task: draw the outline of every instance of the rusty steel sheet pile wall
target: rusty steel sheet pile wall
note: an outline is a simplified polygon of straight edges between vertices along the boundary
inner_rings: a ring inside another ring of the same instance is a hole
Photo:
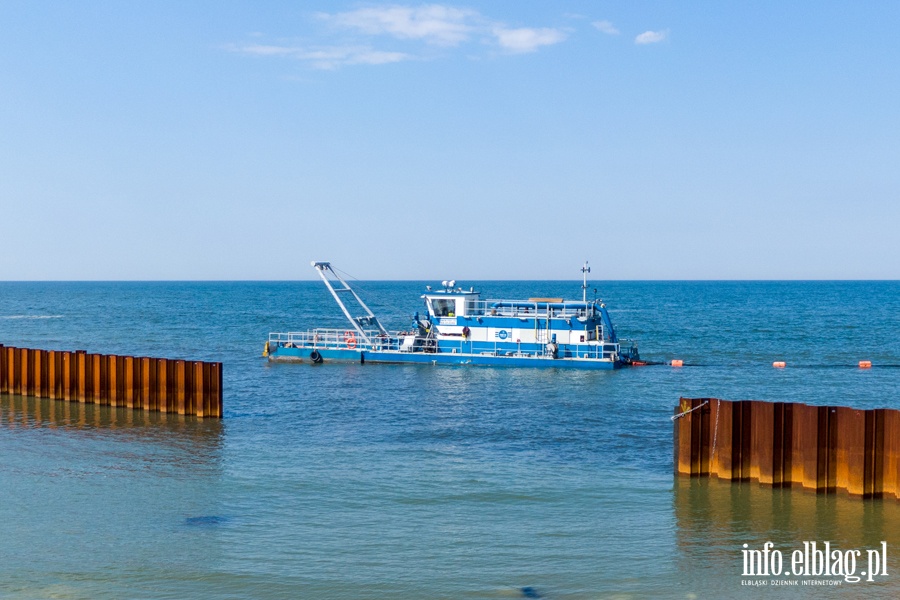
[[[674,431],[675,472],[680,475],[716,477],[731,480],[755,480],[764,485],[801,487],[821,493],[843,492],[863,498],[900,497],[900,411],[892,409],[861,410],[852,408],[750,400],[732,401],[710,398],[682,399],[675,410]]]
[[[59,351],[12,347],[0,345],[0,393],[4,393],[167,413],[220,418],[222,414],[222,363],[113,355],[89,354],[84,351]]]

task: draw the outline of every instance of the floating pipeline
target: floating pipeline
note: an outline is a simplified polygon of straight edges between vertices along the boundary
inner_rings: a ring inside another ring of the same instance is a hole
[[[900,498],[900,411],[893,409],[860,410],[846,407],[805,405],[801,403],[756,401],[752,400],[732,401],[709,398],[681,399],[674,416],[674,470],[677,475],[696,477],[714,477],[733,481],[754,480],[766,486],[794,486],[822,493],[845,492],[852,496],[867,498]]]
[[[59,351],[12,347],[0,345],[0,393],[14,394],[43,398],[192,416],[222,418],[222,363],[145,357],[92,354],[81,351]]]

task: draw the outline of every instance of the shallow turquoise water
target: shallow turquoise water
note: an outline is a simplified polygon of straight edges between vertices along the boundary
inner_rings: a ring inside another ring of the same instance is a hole
[[[672,477],[672,412],[680,395],[900,408],[899,282],[610,282],[599,285],[621,336],[635,338],[648,360],[684,359],[684,369],[657,366],[598,373],[457,367],[365,365],[271,365],[259,356],[268,332],[341,324],[341,315],[319,282],[269,283],[0,283],[0,344],[223,361],[226,418],[208,421],[9,396],[0,398],[0,598],[478,598],[719,597],[762,593],[741,585],[741,543],[760,548],[768,539],[789,550],[806,540],[829,540],[843,548],[874,548],[882,540],[900,544],[900,502],[868,501]],[[362,282],[363,296],[390,328],[403,328],[419,304],[424,282]],[[580,282],[482,282],[475,285],[490,297],[580,296]],[[777,589],[777,594],[900,594],[900,581],[892,574],[876,583],[844,584],[838,589]],[[865,372],[854,367],[860,359],[872,360],[876,367]],[[788,369],[774,370],[773,360],[786,360]]]

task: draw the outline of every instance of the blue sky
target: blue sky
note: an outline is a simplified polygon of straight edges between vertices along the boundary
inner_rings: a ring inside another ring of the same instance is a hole
[[[561,2],[424,4],[333,2],[0,2],[0,279],[310,279],[310,260],[328,260],[362,279],[579,279],[582,261],[590,260],[596,279],[900,279],[900,3]]]

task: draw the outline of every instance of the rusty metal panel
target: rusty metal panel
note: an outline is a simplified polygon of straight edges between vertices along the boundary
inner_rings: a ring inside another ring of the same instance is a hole
[[[751,447],[750,478],[758,480],[761,484],[772,485],[773,442],[774,426],[774,404],[755,400],[747,402],[752,405],[751,420]]]
[[[33,395],[32,364],[31,366],[32,353],[30,349],[24,348],[19,348],[20,360],[20,395],[27,396]]]
[[[9,371],[8,385],[10,394],[19,394],[21,391],[21,364],[21,358],[17,347],[6,347],[7,355],[7,364]]]
[[[814,477],[811,473],[811,481],[814,482],[813,488],[819,493],[826,493],[828,490],[829,478],[829,470],[833,465],[833,461],[828,461],[832,446],[829,442],[829,421],[830,407],[814,407],[816,413],[815,424],[815,450],[816,456]]]
[[[697,476],[700,472],[700,449],[701,427],[702,423],[697,410],[695,410],[699,407],[700,399],[691,399],[690,402],[692,411],[684,418],[688,418],[691,427],[690,442],[691,446],[690,451],[691,469],[690,471],[692,476]]]
[[[175,363],[175,384],[176,406],[178,415],[184,415],[187,411],[187,386],[189,373],[184,360],[177,360]]]
[[[817,423],[818,415],[817,408],[796,402],[792,407],[793,416],[792,425],[792,436],[790,450],[790,464],[789,481],[792,486],[801,486],[816,490],[817,452]]]
[[[58,379],[59,373],[58,362],[58,352],[50,350],[47,354],[47,397],[51,399],[56,399],[58,396]]]
[[[0,393],[8,393],[7,364],[6,351],[4,345],[0,343]]]
[[[838,420],[836,417],[836,407],[822,407],[820,414],[820,429],[825,428],[820,434],[819,445],[820,449],[824,449],[825,458],[819,462],[823,463],[825,468],[824,477],[827,493],[833,493],[836,489],[836,472],[837,430]]]
[[[852,495],[859,496],[865,496],[866,444],[866,416],[865,411],[842,407],[836,407],[835,411],[830,416],[836,420],[835,477],[835,488],[845,490]]]
[[[741,401],[741,480],[748,480],[751,478],[752,449],[752,438],[751,433],[752,423],[753,405],[752,401],[746,400]]]
[[[743,401],[736,401],[731,403],[731,416],[732,420],[731,427],[732,445],[731,443],[732,460],[731,473],[732,479],[737,480],[743,479],[743,475],[742,471],[743,467],[744,452],[743,447],[744,443],[743,434]]]
[[[780,486],[783,484],[784,450],[784,403],[776,402],[772,404],[773,419],[772,432],[771,486]]]
[[[711,449],[712,444],[710,418],[711,411],[710,406],[711,398],[701,398],[699,404],[700,408],[694,412],[699,413],[700,428],[699,451],[699,470],[698,474],[702,476],[709,476]]]
[[[710,406],[710,415],[709,419],[711,430],[712,443],[710,457],[710,474],[725,479],[732,479],[732,449],[731,445],[732,435],[732,402],[718,399],[712,399]]]
[[[177,360],[169,360],[167,366],[167,397],[168,411],[166,412],[177,414],[178,412],[178,385],[176,372]]]
[[[774,420],[774,404],[760,401],[751,401],[753,405],[751,428],[752,447],[751,452],[751,477],[758,480],[761,484],[772,485],[773,481]]]
[[[168,391],[167,387],[168,377],[168,359],[162,358],[157,360],[156,369],[156,386],[155,393],[157,404],[157,410],[164,413],[168,411]]]
[[[691,428],[690,415],[688,414],[674,420],[673,427],[675,434],[675,472],[684,475],[691,475]],[[682,398],[679,399],[679,404],[673,414],[678,415],[690,409],[691,403],[690,399]]]
[[[19,393],[21,377],[21,356],[17,348],[8,346],[4,348],[7,358],[7,367],[8,371],[7,375],[8,391],[11,394]]]
[[[884,436],[885,416],[885,409],[877,409],[872,411],[874,420],[873,431],[873,459],[872,463],[873,471],[873,486],[872,493],[873,497],[880,498],[884,496],[884,465],[886,452]]]
[[[66,351],[61,353],[62,367],[62,398],[67,401],[72,401],[72,388],[73,366],[73,353]]]
[[[109,355],[107,358],[108,390],[108,402],[110,406],[114,407],[118,406],[120,397],[118,384],[122,361],[117,355]]]
[[[123,383],[124,401],[127,408],[135,408],[135,364],[134,357],[130,356],[124,356],[124,379]]]
[[[211,396],[213,400],[211,406],[209,416],[217,417],[221,418],[223,413],[223,403],[222,386],[223,382],[222,375],[222,362],[211,363]]]
[[[159,359],[151,357],[150,362],[149,400],[149,410],[154,411],[159,411],[159,396],[158,392],[159,386]]]
[[[192,361],[193,379],[193,404],[193,414],[199,417],[204,417],[204,388],[203,363],[199,361]]]
[[[875,410],[864,410],[865,418],[864,472],[863,483],[863,494],[865,498],[871,498],[875,496],[876,486],[876,462],[880,462],[880,458],[875,455],[880,454],[878,447],[876,449],[877,425],[877,414]],[[880,489],[880,482],[877,484]]]
[[[44,378],[45,358],[46,351],[35,349],[32,354],[33,384],[33,395],[36,397],[44,397],[45,393]]]
[[[900,411],[884,409],[880,409],[875,412],[880,416],[880,423],[876,417],[876,448],[881,448],[880,457],[876,454],[876,494],[886,498],[892,498],[900,499]],[[880,490],[877,482],[880,476]]]
[[[130,384],[130,381],[128,373],[131,366],[128,362],[126,356],[119,356],[117,360],[117,382],[118,406],[123,407],[127,407],[127,389]]]
[[[24,348],[19,348],[20,358],[20,366],[21,370],[20,377],[20,394],[24,396],[28,396],[32,395],[33,385],[31,363],[31,353],[30,349]]]
[[[141,361],[144,380],[144,403],[143,401],[144,410],[154,410],[157,405],[155,396],[156,388],[156,358],[143,358]]]
[[[203,413],[205,417],[209,417],[212,410],[212,405],[211,390],[213,389],[212,378],[212,372],[211,363],[207,362],[203,362]]]
[[[64,363],[64,352],[59,351],[55,353],[55,358],[54,362],[56,371],[55,376],[55,382],[54,384],[56,392],[56,399],[65,399],[65,379],[66,373]]]
[[[90,377],[90,401],[97,405],[101,403],[102,378],[101,380],[102,372],[101,362],[103,357],[98,354],[90,354],[87,358],[89,363]]]
[[[7,355],[8,383],[8,391],[11,395],[17,393],[17,382],[20,378],[18,363],[19,363],[17,349],[14,347],[4,347]]]
[[[153,364],[153,359],[146,357],[140,358],[141,382],[141,400],[140,407],[147,411],[151,410],[152,402],[151,391],[153,388],[154,379]]]
[[[824,493],[828,491],[829,485],[829,474],[834,462],[829,458],[834,445],[830,443],[830,431],[829,427],[831,407],[816,407],[817,414],[816,425],[816,448],[817,456],[816,465],[815,488],[817,492]]]
[[[46,350],[41,350],[41,384],[43,397],[49,398],[50,391],[50,387],[52,384],[50,377],[50,352]]]
[[[14,350],[13,362],[14,378],[14,389],[13,393],[25,396],[27,387],[27,382],[23,375],[23,373],[26,369],[23,358],[23,349],[16,347]]]
[[[99,379],[99,388],[98,393],[99,403],[102,405],[109,405],[109,384],[110,380],[109,375],[109,356],[105,355],[98,355],[100,359],[98,367],[95,374]]]
[[[739,402],[716,399],[710,418],[713,442],[713,454],[712,461],[718,477],[727,480],[737,480],[741,478],[740,456],[741,450],[740,438],[741,434],[740,420],[741,416],[741,406]]]
[[[86,386],[88,378],[88,367],[86,359],[86,352],[82,351],[76,351],[75,356],[76,366],[76,387],[77,400],[82,403],[86,401]]]
[[[177,413],[177,400],[176,377],[176,360],[167,360],[166,369],[166,383],[167,413]]]
[[[36,356],[39,351],[35,349],[27,349],[26,355],[28,380],[27,385],[27,396],[36,396],[35,392],[39,374],[35,369]]]
[[[793,467],[793,456],[792,452],[793,446],[793,419],[795,403],[782,403],[782,423],[781,464],[782,468],[781,477],[781,485],[786,486],[790,486]]]

